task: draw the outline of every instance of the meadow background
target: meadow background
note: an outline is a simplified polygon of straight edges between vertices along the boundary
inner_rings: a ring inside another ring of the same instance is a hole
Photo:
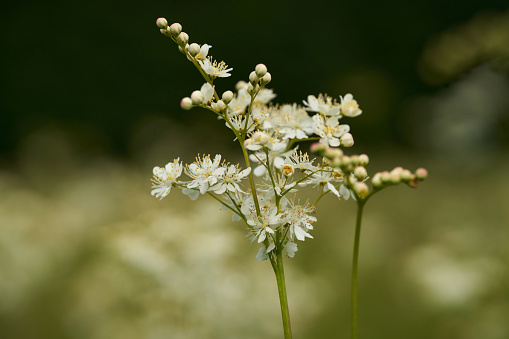
[[[507,193],[509,189],[509,7],[506,1],[352,1],[313,3],[306,1],[213,2],[139,1],[24,1],[3,3],[0,8],[0,338],[153,338],[281,338],[282,331],[275,279],[269,263],[254,260],[258,247],[247,241],[244,227],[205,196],[194,203],[177,191],[161,201],[149,196],[152,167],[179,157],[189,163],[197,154],[220,153],[231,162],[242,161],[231,132],[205,110],[181,111],[179,100],[201,86],[202,79],[170,40],[160,35],[154,21],[159,16],[181,23],[193,42],[212,44],[210,54],[234,68],[232,77],[216,81],[219,91],[231,89],[261,61],[268,66],[278,103],[298,102],[321,91],[336,97],[352,92],[364,113],[349,122],[356,142],[348,153],[367,153],[371,158],[370,173],[400,165],[410,169],[426,166],[431,176],[416,190],[396,186],[376,196],[366,207],[361,241],[359,283],[359,338],[505,339],[509,337],[509,213]],[[350,336],[350,276],[355,204],[328,197],[319,204],[313,240],[300,244],[296,257],[285,262],[294,338],[342,338]]]

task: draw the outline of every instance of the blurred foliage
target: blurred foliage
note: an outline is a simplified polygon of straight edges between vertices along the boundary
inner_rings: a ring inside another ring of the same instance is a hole
[[[400,165],[408,168],[427,167],[431,176],[416,192],[401,187],[386,191],[367,205],[360,256],[359,338],[415,338],[504,339],[509,337],[509,298],[507,189],[509,105],[507,5],[504,1],[464,1],[453,6],[436,0],[424,2],[337,2],[315,7],[306,2],[225,2],[221,4],[147,1],[101,2],[23,1],[0,4],[0,115],[0,338],[279,338],[281,333],[276,284],[269,264],[255,261],[256,246],[248,244],[242,224],[236,223],[212,201],[202,198],[193,203],[179,193],[159,201],[149,196],[151,168],[179,156],[188,163],[198,153],[220,153],[232,163],[241,160],[231,136],[222,123],[202,110],[181,111],[177,103],[203,82],[170,41],[159,35],[154,23],[158,16],[181,22],[193,41],[212,44],[211,54],[234,68],[233,77],[217,83],[221,90],[232,88],[237,80],[246,79],[255,64],[265,62],[272,73],[277,102],[299,102],[309,94],[354,94],[365,114],[350,123],[356,143],[352,151],[371,155],[370,173]],[[286,264],[292,323],[301,338],[348,337],[350,316],[350,269],[355,205],[329,198],[318,208],[315,238],[300,246],[298,256]]]

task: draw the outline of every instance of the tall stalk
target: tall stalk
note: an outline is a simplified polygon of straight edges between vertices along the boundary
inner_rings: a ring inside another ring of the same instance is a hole
[[[282,317],[283,322],[284,336],[285,339],[291,339],[292,336],[289,311],[285,280],[283,262],[283,255],[281,250],[277,250],[275,259],[272,255],[270,259],[276,276]]]
[[[362,217],[363,209],[365,202],[365,200],[358,199],[357,203],[358,205],[356,220],[355,236],[354,243],[353,255],[352,272],[352,287],[351,285],[352,293],[352,339],[357,339],[357,286],[358,264],[358,258],[360,237]]]

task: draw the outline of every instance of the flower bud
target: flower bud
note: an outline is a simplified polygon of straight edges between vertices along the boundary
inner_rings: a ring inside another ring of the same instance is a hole
[[[355,182],[354,189],[355,191],[360,198],[363,199],[369,194],[369,187],[363,182],[357,182],[356,184]]]
[[[271,74],[268,72],[261,78],[260,83],[263,86],[267,84],[271,81]]]
[[[384,171],[380,173],[381,177],[382,184],[383,183],[389,183],[391,181],[390,178],[390,173],[388,171]]]
[[[334,157],[331,162],[332,167],[337,168],[341,167],[342,163],[341,162],[341,157]]]
[[[192,108],[193,104],[193,103],[191,99],[192,98],[186,97],[182,99],[180,105],[182,109],[186,110],[190,110]]]
[[[174,23],[169,27],[169,31],[172,36],[176,37],[180,34],[182,30],[182,26],[178,23]]]
[[[310,151],[315,154],[319,155],[323,155],[327,148],[325,144],[321,143],[313,143],[310,147]]]
[[[409,170],[405,169],[401,171],[400,176],[402,181],[405,182],[409,182],[411,180],[412,176],[412,174]]]
[[[200,46],[196,43],[191,43],[189,47],[189,52],[193,57],[197,55],[200,51]]]
[[[191,94],[191,98],[193,105],[201,105],[204,99],[204,97],[201,91],[197,90]]]
[[[169,31],[167,30],[169,29],[160,29],[160,33],[165,36],[168,37],[172,36],[171,35]]]
[[[420,180],[423,180],[427,178],[428,174],[427,170],[424,168],[418,168],[415,173],[416,178]]]
[[[253,86],[250,82],[247,86],[247,89],[246,89],[248,93],[251,93],[253,90]]]
[[[293,175],[294,173],[294,166],[293,166],[290,164],[284,164],[281,169],[283,174],[288,177]]]
[[[226,103],[226,104],[230,103],[233,99],[234,95],[233,96],[233,92],[228,90],[229,91],[225,91],[222,96],[222,101]]]
[[[342,156],[343,154],[342,150],[338,148],[327,148],[324,153],[324,156],[330,159],[333,159],[334,157],[338,157],[338,158]]]
[[[267,67],[263,64],[258,64],[257,66],[256,64],[255,71],[258,78],[262,78],[267,72]]]
[[[188,43],[189,39],[189,37],[187,33],[183,32],[181,32],[176,39],[177,43],[180,45],[186,45]]]
[[[390,174],[390,182],[393,184],[397,184],[401,183],[401,176],[399,171],[391,171]]]
[[[350,157],[351,163],[352,165],[356,167],[360,164],[359,157],[358,155],[353,155]]]
[[[369,157],[365,154],[361,154],[360,156],[359,154],[359,165],[364,166],[368,165],[369,161]]]
[[[355,168],[354,172],[354,176],[359,180],[363,180],[367,176],[367,172],[365,168],[361,166],[359,166]]]
[[[254,86],[258,81],[258,76],[257,76],[255,71],[252,71],[249,76],[249,80],[252,85]]]
[[[226,108],[226,104],[221,100],[217,101],[216,105],[216,109],[219,111],[221,111],[225,109]]]
[[[350,147],[354,145],[354,142],[353,137],[350,133],[346,133],[340,138],[340,142],[342,146],[346,147]]]
[[[376,173],[373,177],[371,181],[372,183],[375,188],[380,188],[382,185],[383,184],[381,178],[381,173]]]
[[[158,18],[156,21],[156,25],[161,29],[166,29],[168,27],[168,23],[166,19],[164,18]]]

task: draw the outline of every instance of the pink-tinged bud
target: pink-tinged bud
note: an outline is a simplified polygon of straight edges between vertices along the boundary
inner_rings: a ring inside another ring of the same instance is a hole
[[[350,147],[354,145],[354,141],[353,137],[350,133],[346,133],[340,138],[340,142],[342,146],[346,147]]]
[[[182,99],[180,105],[182,109],[186,110],[190,110],[193,106],[193,104],[191,98],[187,97],[186,97]]]
[[[164,18],[158,18],[156,21],[156,25],[161,29],[166,29],[168,27],[168,23],[166,19]]]
[[[225,91],[222,96],[222,100],[227,104],[231,102],[232,101],[234,96],[232,91]]]
[[[396,172],[392,171],[391,173],[390,171],[390,182],[393,184],[399,184],[401,181],[401,177],[399,172],[397,170]]]
[[[390,173],[387,171],[382,171],[384,172],[380,172],[380,176],[381,176],[382,183],[389,183],[391,180]]]
[[[256,64],[255,71],[258,78],[262,78],[267,72],[267,67],[263,64],[258,64],[257,66]]]
[[[358,166],[360,163],[359,156],[357,155],[353,155],[350,157],[351,163],[354,166]]]
[[[343,155],[341,158],[342,167],[345,168],[351,165],[352,163],[351,158],[349,156]],[[351,172],[351,169],[350,170]]]
[[[369,194],[369,187],[363,182],[356,182],[354,186],[355,191],[360,198],[363,199]]]
[[[415,173],[416,178],[420,180],[423,180],[427,178],[428,174],[427,170],[424,168],[418,168]]]
[[[181,32],[176,39],[177,43],[182,46],[184,46],[188,43],[189,39],[189,37],[187,33],[183,32]]]
[[[381,173],[376,173],[373,177],[371,181],[374,187],[376,188],[380,188],[383,184],[383,183],[381,179]]]
[[[367,172],[365,168],[361,166],[357,166],[354,171],[354,175],[358,180],[362,180],[366,178],[367,174]]]
[[[409,170],[405,169],[401,172],[401,180],[406,183],[410,181],[412,177],[412,173]]]
[[[361,154],[360,156],[359,154],[359,165],[364,166],[368,165],[369,161],[369,157],[365,154]]]
[[[268,71],[260,80],[260,84],[263,86],[271,82],[271,75]]]
[[[178,23],[173,23],[169,28],[170,34],[175,37],[176,37],[180,34],[182,30],[182,26]]]
[[[336,157],[340,158],[343,154],[342,150],[338,148],[330,148],[330,147],[326,149],[324,153],[324,157],[326,157],[332,160],[332,159]]]
[[[310,150],[311,152],[320,156],[323,155],[327,148],[327,147],[325,144],[321,143],[313,143],[310,148]]]
[[[203,103],[204,97],[201,91],[197,90],[191,94],[191,98],[193,105],[200,105]]]
[[[331,162],[332,167],[337,168],[341,167],[342,165],[341,161],[341,157],[334,157]]]

